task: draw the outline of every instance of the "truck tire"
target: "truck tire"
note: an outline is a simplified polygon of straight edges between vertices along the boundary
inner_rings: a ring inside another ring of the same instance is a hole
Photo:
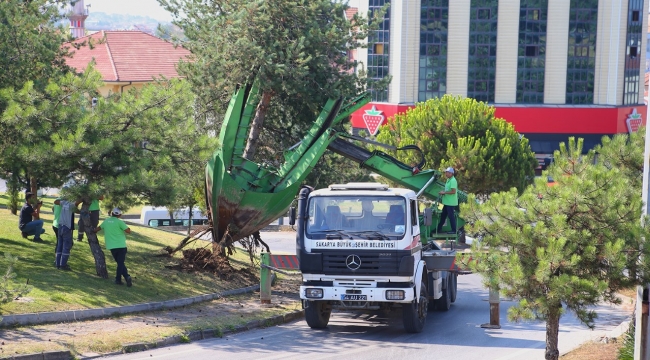
[[[448,311],[451,306],[451,290],[453,283],[451,280],[451,273],[449,273],[445,279],[445,283],[443,285],[442,296],[436,300],[436,309],[439,311]]]
[[[421,282],[421,285],[418,299],[412,303],[403,305],[403,322],[406,332],[411,333],[419,333],[423,330],[426,320],[428,303],[428,299],[425,282]]]
[[[306,301],[305,315],[305,319],[308,325],[309,326],[314,329],[322,329],[326,327],[329,321],[332,309],[330,305],[325,301]]]
[[[457,283],[458,273],[453,273],[451,279],[451,280],[453,284],[451,287],[451,294],[450,292],[451,298],[451,303],[453,303],[456,301],[457,293]]]

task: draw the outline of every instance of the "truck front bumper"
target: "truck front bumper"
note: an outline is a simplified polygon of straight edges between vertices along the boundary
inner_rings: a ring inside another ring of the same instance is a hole
[[[370,302],[410,303],[415,300],[415,291],[413,287],[403,288],[388,288],[366,287],[348,287],[334,286],[330,287],[314,286],[300,286],[300,298],[304,300],[319,301],[317,300],[332,301],[355,302],[359,303]],[[318,292],[311,289],[320,289],[322,292],[322,297],[307,296],[308,293]],[[394,294],[403,292],[403,299],[396,299]],[[394,295],[391,299],[388,295],[389,291]]]

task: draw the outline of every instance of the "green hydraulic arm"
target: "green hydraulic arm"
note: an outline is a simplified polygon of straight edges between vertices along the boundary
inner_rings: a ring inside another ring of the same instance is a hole
[[[411,167],[403,163],[391,156],[381,151],[370,151],[347,140],[361,140],[347,134],[339,134],[339,138],[332,141],[328,147],[332,151],[360,164],[361,167],[368,169],[398,184],[402,187],[410,189],[417,192],[430,200],[434,203],[434,213],[440,210],[438,207],[440,200],[439,192],[445,189],[445,181],[444,174],[438,171],[432,169],[426,170],[419,170],[424,164],[423,161],[415,167]],[[467,195],[464,191],[457,190],[459,203],[463,203],[467,201]],[[420,151],[418,147],[412,146],[393,149],[398,151],[402,150],[407,151]],[[457,220],[457,228],[459,229],[466,223],[460,216]],[[439,216],[434,216],[435,223],[431,227],[435,229]],[[445,232],[450,228],[444,227]]]
[[[387,154],[380,151],[371,152],[349,141],[359,139],[339,130],[341,122],[345,120],[354,112],[370,101],[369,95],[365,94],[349,99],[329,99],[303,140],[285,152],[285,162],[278,168],[256,163],[244,158],[243,154],[252,118],[260,96],[258,87],[256,83],[238,89],[230,101],[219,136],[220,145],[206,166],[206,198],[212,224],[213,239],[220,241],[226,234],[234,241],[251,235],[285,214],[304,180],[314,167],[325,151],[329,149],[402,186],[420,193],[437,204],[439,191],[445,188],[441,172],[433,170],[421,171],[424,161],[415,167],[410,167]],[[459,191],[459,202],[465,202],[467,198],[465,193]],[[413,145],[394,150],[420,150]],[[463,221],[459,219],[458,228],[462,227]]]
[[[298,191],[301,184],[327,149],[328,144],[337,137],[337,131],[332,129],[337,126],[352,113],[370,101],[366,94],[350,99],[332,99],[328,101],[306,136],[299,145],[286,152],[284,164],[279,168],[258,164],[246,159],[242,156],[246,138],[259,96],[258,87],[254,84],[237,89],[230,101],[219,136],[220,144],[206,166],[206,199],[212,223],[213,239],[220,241],[226,233],[235,241],[253,234],[279,217],[284,215]]]

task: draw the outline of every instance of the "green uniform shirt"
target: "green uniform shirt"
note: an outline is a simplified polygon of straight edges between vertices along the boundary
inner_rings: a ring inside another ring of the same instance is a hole
[[[98,210],[96,211],[100,210],[99,204],[99,200],[95,199],[91,202],[91,203],[89,207],[89,211],[93,211]]]
[[[458,204],[458,195],[457,182],[454,176],[448,178],[445,184],[445,192],[448,192],[452,190],[452,189],[456,189],[456,193],[452,194],[444,194],[442,197],[442,204],[444,205],[453,206],[457,206]]]
[[[58,228],[58,221],[60,214],[61,210],[61,206],[59,205],[54,204],[52,208],[53,214],[54,214],[54,218],[52,224],[53,227]]]
[[[126,248],[126,235],[124,231],[129,228],[128,227],[125,222],[120,219],[116,217],[108,217],[100,226],[101,229],[104,230],[105,244],[106,249],[109,250],[119,248]]]

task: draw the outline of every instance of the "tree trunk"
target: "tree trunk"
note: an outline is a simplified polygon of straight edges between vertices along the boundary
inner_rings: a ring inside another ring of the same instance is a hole
[[[549,308],[549,313],[546,322],[546,345],[545,360],[558,360],[559,358],[558,342],[559,326],[561,304],[558,304]]]
[[[191,204],[190,207],[190,209],[188,217],[189,223],[188,222],[187,236],[189,237],[191,233],[193,218],[193,204]]]
[[[244,152],[242,156],[246,159],[251,160],[255,153],[259,137],[270,102],[273,95],[271,91],[265,91],[262,95],[261,100],[256,109],[255,115],[251,124],[248,138]]]
[[[90,202],[85,200],[82,205],[80,216],[81,219],[84,223],[85,232],[91,251],[95,260],[96,271],[97,275],[105,279],[108,278],[108,274],[106,265],[105,256],[98,241],[97,236],[91,223],[89,210]]]
[[[34,176],[30,177],[30,191],[33,195],[31,201],[33,201],[32,204],[36,204],[38,199],[38,195],[37,192],[38,188],[37,184],[37,180]]]
[[[7,194],[9,198],[8,205],[10,210],[13,215],[17,215],[18,211],[20,207],[20,182],[14,172],[10,177],[7,182]]]

